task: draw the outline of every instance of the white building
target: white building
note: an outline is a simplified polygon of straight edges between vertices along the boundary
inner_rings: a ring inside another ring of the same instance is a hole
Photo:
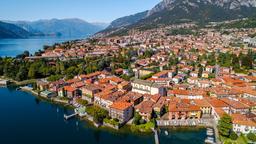
[[[157,84],[157,83],[149,81],[136,79],[132,83],[132,92],[135,92],[143,94],[152,94],[150,95],[160,94],[161,96],[165,96],[166,94],[166,89],[162,86]]]

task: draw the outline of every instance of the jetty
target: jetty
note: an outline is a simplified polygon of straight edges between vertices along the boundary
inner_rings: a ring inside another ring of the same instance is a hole
[[[69,119],[77,115],[79,113],[73,113],[75,114],[68,115],[64,114],[64,119],[68,120]]]
[[[157,130],[152,128],[152,130],[154,133],[155,144],[160,144],[159,140],[158,131]]]

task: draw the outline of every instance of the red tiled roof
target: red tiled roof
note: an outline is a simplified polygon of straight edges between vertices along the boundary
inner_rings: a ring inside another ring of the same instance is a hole
[[[65,85],[64,90],[71,92],[77,91],[76,90],[76,89],[70,86],[66,86]]]
[[[245,105],[238,101],[232,100],[228,98],[222,98],[221,100],[225,102],[227,104],[233,108],[238,109],[249,109],[249,106]]]
[[[110,104],[110,108],[117,109],[118,110],[122,110],[122,111],[127,109],[132,106],[132,104],[127,102],[123,102],[117,101],[119,102],[114,102],[111,106]]]
[[[209,102],[207,103],[210,103],[212,107],[217,108],[229,107],[228,106],[225,102],[224,102],[216,98],[207,98],[205,99]]]

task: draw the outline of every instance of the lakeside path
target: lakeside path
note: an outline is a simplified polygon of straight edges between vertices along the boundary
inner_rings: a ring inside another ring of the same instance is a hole
[[[3,77],[0,77],[1,80],[6,80],[10,81],[10,82],[15,84],[16,86],[20,86],[29,84],[34,83],[38,80],[36,79],[31,79],[22,81],[18,81],[8,78],[1,76]]]

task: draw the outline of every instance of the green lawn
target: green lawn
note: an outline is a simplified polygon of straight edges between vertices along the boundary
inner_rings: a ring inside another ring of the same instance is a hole
[[[236,140],[235,141],[230,139],[231,138],[226,138],[222,137],[221,139],[223,142],[223,144],[247,144],[248,142],[246,141],[248,141],[246,137],[244,136],[238,136],[240,137]]]
[[[147,132],[152,132],[151,128],[154,128],[154,123],[150,122],[146,122],[148,123],[137,125],[132,125],[131,128],[132,131],[136,131]]]

